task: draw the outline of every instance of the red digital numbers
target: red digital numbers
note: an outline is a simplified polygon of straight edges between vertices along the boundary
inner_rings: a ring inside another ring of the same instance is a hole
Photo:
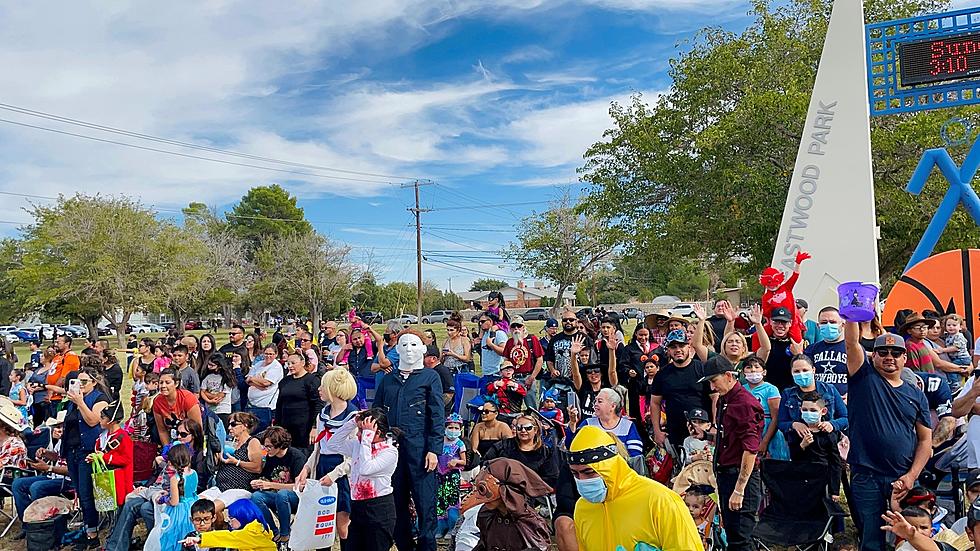
[[[969,70],[968,56],[980,52],[980,43],[970,38],[958,41],[941,40],[930,43],[930,72],[932,76],[963,73]]]

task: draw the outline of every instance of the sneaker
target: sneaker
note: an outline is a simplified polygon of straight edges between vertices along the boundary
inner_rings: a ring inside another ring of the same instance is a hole
[[[26,533],[25,531],[21,531],[16,535],[14,536],[13,540],[16,541],[26,539]]]
[[[97,535],[96,537],[92,538],[80,538],[75,542],[74,549],[77,551],[85,551],[89,549],[98,549],[102,546],[99,539]]]

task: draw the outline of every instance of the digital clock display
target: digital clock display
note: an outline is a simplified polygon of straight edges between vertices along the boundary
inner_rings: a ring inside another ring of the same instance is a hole
[[[902,43],[898,45],[900,81],[902,87],[963,79],[980,74],[980,32],[971,33],[920,41]]]

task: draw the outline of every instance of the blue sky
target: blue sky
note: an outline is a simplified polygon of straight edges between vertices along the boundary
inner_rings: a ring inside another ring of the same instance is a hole
[[[0,167],[0,235],[14,235],[26,201],[46,202],[9,193],[48,197],[76,192],[132,195],[170,217],[190,201],[203,201],[223,211],[254,185],[279,183],[295,194],[318,231],[351,245],[356,259],[371,259],[380,280],[414,280],[414,230],[410,213],[411,191],[398,185],[417,177],[435,182],[422,188],[422,207],[434,209],[423,215],[426,280],[460,289],[483,275],[517,281],[518,270],[493,256],[513,237],[512,229],[521,217],[542,209],[564,190],[580,193],[576,172],[586,148],[609,126],[608,105],[638,91],[650,100],[670,85],[666,70],[678,44],[708,24],[738,30],[747,24],[748,1],[712,0],[467,1],[380,0],[360,3],[258,3],[223,1],[112,6],[106,3],[11,3],[1,7],[0,103],[151,135],[276,159],[384,176],[370,176],[235,158],[104,132],[1,109]],[[102,143],[11,124],[29,124],[176,152],[308,173],[299,174],[210,162]]]

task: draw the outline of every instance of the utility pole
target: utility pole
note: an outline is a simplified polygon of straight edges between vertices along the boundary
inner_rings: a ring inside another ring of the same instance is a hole
[[[408,187],[414,187],[415,207],[406,209],[414,214],[416,223],[417,265],[417,316],[421,321],[422,313],[422,265],[421,232],[421,224],[420,213],[427,212],[431,209],[420,209],[420,201],[419,186],[432,185],[432,181],[424,181],[416,180],[410,184],[403,184],[399,187],[405,188]]]
[[[450,295],[452,292],[452,277],[450,277],[448,278],[449,288],[448,286]]]

